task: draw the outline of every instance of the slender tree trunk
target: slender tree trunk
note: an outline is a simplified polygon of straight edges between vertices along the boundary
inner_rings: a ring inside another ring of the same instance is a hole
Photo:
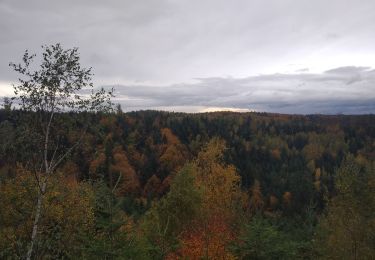
[[[52,110],[46,129],[44,144],[44,148],[43,155],[44,159],[45,173],[46,175],[44,179],[41,188],[39,183],[38,185],[39,189],[38,190],[38,197],[35,216],[34,219],[33,229],[31,239],[30,245],[28,250],[26,260],[30,260],[33,252],[33,249],[37,236],[39,221],[41,215],[43,199],[44,194],[45,194],[47,179],[51,170],[51,166],[48,161],[48,155],[49,137],[51,125],[53,118],[54,114],[54,110]],[[40,182],[40,179],[37,181]]]
[[[41,214],[43,199],[44,194],[46,187],[46,181],[44,181],[42,185],[41,190],[39,190],[38,198],[37,203],[36,211],[34,219],[33,229],[31,238],[31,242],[28,250],[26,259],[29,260],[30,260],[33,252],[33,248],[36,240],[38,230],[38,226]]]

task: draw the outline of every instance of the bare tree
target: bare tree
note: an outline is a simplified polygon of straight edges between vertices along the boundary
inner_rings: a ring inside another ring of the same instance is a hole
[[[26,258],[31,259],[37,238],[39,224],[43,206],[43,198],[46,192],[48,178],[54,173],[56,169],[80,142],[86,130],[82,128],[81,137],[68,147],[61,145],[57,136],[64,131],[56,118],[63,112],[75,112],[76,114],[100,111],[109,111],[112,107],[111,99],[113,90],[106,92],[103,88],[95,92],[92,82],[91,68],[81,68],[78,48],[64,50],[60,44],[49,46],[42,46],[43,51],[39,66],[35,67],[35,54],[30,55],[26,49],[21,63],[17,64],[13,63],[8,64],[16,71],[21,74],[18,84],[13,86],[15,94],[16,106],[32,118],[28,123],[28,131],[33,132],[33,136],[38,136],[38,147],[33,148],[33,162],[28,162],[28,168],[32,168],[38,187],[38,192],[30,244],[28,249]]]

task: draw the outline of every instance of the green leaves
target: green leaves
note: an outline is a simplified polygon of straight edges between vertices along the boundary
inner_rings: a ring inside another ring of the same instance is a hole
[[[153,248],[153,254],[156,256],[160,256],[165,257],[167,253],[176,249],[178,241],[177,240],[178,235],[185,229],[188,228],[194,218],[199,214],[201,205],[201,193],[194,184],[195,180],[192,171],[192,165],[187,165],[176,175],[170,188],[170,192],[152,207],[148,213],[146,214],[143,226],[146,236]]]
[[[131,219],[126,216],[121,207],[122,205],[122,200],[115,197],[113,192],[104,182],[100,181],[94,185],[95,195],[95,230],[91,230],[91,233],[87,234],[86,235],[83,240],[83,250],[82,254],[88,259],[146,259],[142,257],[146,250],[140,247],[139,241],[132,226]]]
[[[374,247],[375,235],[375,173],[373,164],[365,167],[361,167],[352,156],[348,156],[343,162],[336,173],[336,194],[328,204],[327,215],[322,218],[317,236],[317,244],[322,254],[328,257],[344,259],[350,258],[353,259],[371,259],[375,253]]]
[[[239,237],[239,241],[233,246],[233,249],[241,259],[252,259],[256,260],[267,259],[295,259],[297,255],[298,243],[290,239],[284,232],[279,230],[276,226],[272,225],[269,221],[259,216],[257,216],[251,219],[249,224],[245,225],[244,233]]]
[[[18,85],[14,85],[14,89],[16,96],[20,101],[19,107],[27,111],[33,111],[56,112],[68,110],[71,111],[89,111],[106,110],[111,109],[112,105],[110,99],[114,90],[107,92],[103,89],[95,91],[92,82],[92,75],[91,68],[82,68],[80,64],[80,58],[77,48],[69,49],[65,49],[59,44],[47,46],[42,46],[43,51],[41,64],[37,70],[32,69],[36,66],[32,66],[36,55],[32,55],[26,50],[21,63],[18,64],[14,63],[9,64],[15,71],[21,74]]]

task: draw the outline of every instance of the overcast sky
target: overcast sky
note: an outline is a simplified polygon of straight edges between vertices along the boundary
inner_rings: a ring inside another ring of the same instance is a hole
[[[72,0],[57,1],[51,0],[0,0],[0,96],[12,94],[10,84],[16,81],[17,76],[8,66],[9,61],[20,61],[25,49],[39,53],[42,45],[60,42],[66,48],[79,47],[83,65],[93,67],[95,86],[115,86],[117,94],[116,101],[122,104],[124,110],[153,109],[193,112],[231,109],[242,111],[253,110],[286,113],[323,113],[332,114],[341,113],[352,114],[375,113],[375,0],[170,0],[120,0],[116,1]]]

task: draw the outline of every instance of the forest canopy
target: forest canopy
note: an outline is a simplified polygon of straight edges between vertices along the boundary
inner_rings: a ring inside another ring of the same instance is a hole
[[[0,115],[0,258],[5,259],[342,259],[373,259],[375,254],[375,115],[350,116],[298,115],[223,112],[190,114],[155,111],[143,111],[123,113],[119,105],[115,111],[111,100],[112,91],[93,88],[91,69],[82,68],[77,48],[64,50],[60,44],[44,46],[39,69],[33,70],[34,55],[26,51],[20,64],[9,64],[21,76],[15,89],[14,107],[10,99],[5,99]]]
[[[147,111],[124,113],[120,112],[89,114],[87,131],[81,142],[56,170],[56,174],[48,180],[50,188],[46,194],[45,211],[42,216],[39,235],[34,258],[46,257],[128,259],[198,259],[202,257],[208,259],[267,259],[326,258],[341,259],[347,257],[361,259],[374,255],[374,200],[375,116],[329,116],[319,115],[305,116],[259,113],[233,113],[229,112],[194,114]],[[2,109],[0,113],[1,155],[0,166],[1,203],[0,224],[1,257],[24,257],[29,242],[37,190],[34,176],[26,167],[28,147],[33,147],[32,140],[23,137],[20,121],[31,113],[12,109]],[[60,137],[67,147],[74,143],[81,130],[80,126],[70,123],[82,115],[74,113],[59,113],[55,116],[67,131]]]

